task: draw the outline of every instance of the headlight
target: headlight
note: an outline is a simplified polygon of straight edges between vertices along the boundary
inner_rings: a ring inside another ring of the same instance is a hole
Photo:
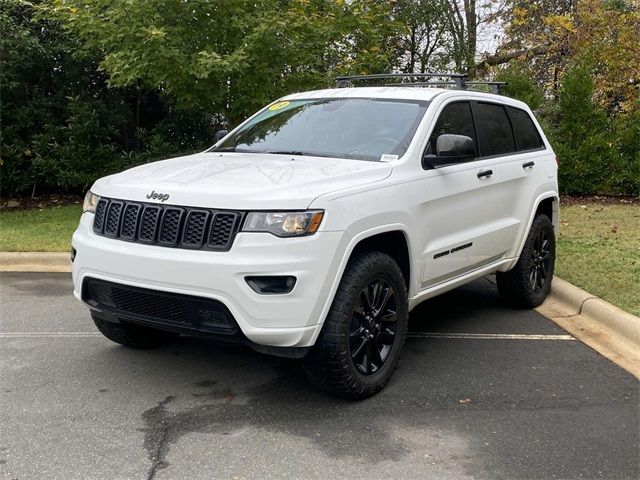
[[[94,194],[90,191],[88,191],[85,196],[83,203],[83,213],[86,212],[95,213],[97,204],[100,198],[99,196]]]
[[[249,232],[268,232],[280,237],[285,237],[311,235],[317,231],[323,217],[324,211],[314,211],[288,212],[249,212],[243,226],[242,231]]]

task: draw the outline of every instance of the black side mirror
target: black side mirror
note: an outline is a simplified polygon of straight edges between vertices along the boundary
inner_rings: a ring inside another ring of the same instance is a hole
[[[222,130],[218,130],[215,134],[215,143],[216,143],[223,139],[229,132],[229,131],[225,129],[220,129]]]
[[[467,161],[473,159],[475,155],[475,143],[473,139],[467,136],[454,134],[444,134],[439,136],[436,141],[436,155],[426,155],[423,160],[424,165],[430,168],[434,168]]]

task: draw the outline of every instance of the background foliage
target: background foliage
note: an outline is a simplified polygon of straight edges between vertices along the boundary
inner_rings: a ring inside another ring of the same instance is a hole
[[[497,78],[508,82],[507,94],[524,100],[535,109],[559,157],[561,190],[576,194],[640,194],[640,48],[640,15],[637,0],[488,0],[479,5],[473,0],[43,0],[38,2],[0,0],[1,195],[83,191],[98,177],[146,161],[205,149],[220,126],[232,126],[265,104],[289,92],[330,86],[336,74],[389,72],[462,71],[476,78]],[[492,32],[503,31],[490,54],[480,51]]]

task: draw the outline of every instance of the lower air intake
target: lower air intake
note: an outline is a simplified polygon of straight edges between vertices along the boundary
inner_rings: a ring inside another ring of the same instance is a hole
[[[214,333],[234,334],[238,332],[237,323],[225,305],[218,301],[201,297],[173,293],[135,287],[101,280],[93,278],[86,278],[83,283],[82,294],[83,300],[96,309],[113,313],[116,317],[146,323],[189,328]]]

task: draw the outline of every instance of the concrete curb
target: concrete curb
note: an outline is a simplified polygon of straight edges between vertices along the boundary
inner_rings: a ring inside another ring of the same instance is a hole
[[[0,252],[0,272],[71,272],[70,254],[67,252]]]
[[[561,279],[554,277],[550,296],[536,311],[551,319],[569,333],[640,379],[640,318],[625,311]]]
[[[638,343],[640,348],[640,318],[619,308],[607,302],[602,299],[587,292],[555,276],[552,285],[551,296],[568,306],[577,314],[596,320],[601,323],[603,327],[609,328],[618,332],[634,343]]]

